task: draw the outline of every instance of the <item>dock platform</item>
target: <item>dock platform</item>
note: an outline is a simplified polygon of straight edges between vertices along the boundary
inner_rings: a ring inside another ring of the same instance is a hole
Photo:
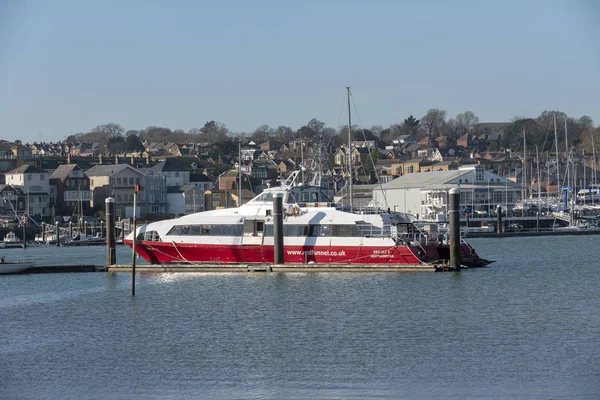
[[[224,272],[246,273],[263,272],[434,272],[439,270],[439,266],[432,264],[407,265],[395,264],[284,264],[280,265],[264,264],[251,264],[243,265],[231,264],[227,265],[221,264],[164,264],[152,265],[142,264],[136,266],[136,272],[145,273],[168,272],[215,272],[219,273]],[[126,272],[130,273],[132,269],[130,265],[120,265],[107,266],[108,272],[113,273]]]

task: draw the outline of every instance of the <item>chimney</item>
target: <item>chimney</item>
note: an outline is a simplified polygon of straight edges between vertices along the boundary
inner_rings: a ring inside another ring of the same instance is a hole
[[[103,156],[101,153],[99,156],[99,164],[102,165],[103,163]]]
[[[134,156],[131,156],[130,158],[130,162],[133,167],[135,164]]]
[[[119,162],[118,155],[115,155],[115,165],[119,164]]]
[[[149,165],[150,163],[150,159],[148,154],[145,155],[146,164]]]
[[[71,164],[71,157],[70,152],[67,156],[67,164]]]

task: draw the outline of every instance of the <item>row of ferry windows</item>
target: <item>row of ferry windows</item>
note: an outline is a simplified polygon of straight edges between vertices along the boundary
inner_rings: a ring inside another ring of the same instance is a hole
[[[338,237],[343,237],[362,236],[359,228],[355,225],[283,225],[283,233],[285,237],[331,237],[329,236]],[[273,225],[266,225],[265,230],[265,236],[273,236]]]
[[[201,225],[175,225],[166,235],[187,236],[241,236],[243,232],[243,225],[216,225],[205,224]]]
[[[284,225],[283,230],[284,236],[289,237],[293,236],[310,237],[357,237],[362,236],[358,225]],[[178,225],[173,227],[166,235],[185,236],[241,236],[243,233],[243,225]],[[264,236],[273,236],[273,225],[265,225],[264,232]]]

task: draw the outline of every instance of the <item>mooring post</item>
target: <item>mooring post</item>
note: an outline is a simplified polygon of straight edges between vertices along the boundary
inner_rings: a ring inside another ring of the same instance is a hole
[[[273,199],[273,215],[274,251],[274,264],[284,264],[284,253],[283,248],[284,244],[283,225],[283,193],[275,193]]]
[[[57,220],[55,224],[55,228],[56,246],[59,247],[60,245],[60,238],[59,227],[59,223]]]
[[[540,230],[540,214],[538,210],[537,214],[536,219],[537,224],[536,222],[536,229],[538,233]]]
[[[101,238],[105,238],[104,222],[102,219],[100,222],[100,236]]]
[[[502,209],[501,205],[498,205],[497,208],[497,233],[500,234],[502,233]]]
[[[449,224],[450,246],[450,267],[456,270],[460,271],[461,260],[460,257],[460,191],[456,187],[449,190]]]
[[[88,230],[88,225],[87,221],[84,221],[84,236],[88,237],[87,236]]]
[[[73,227],[72,220],[70,220],[69,223],[69,238],[72,239],[73,237]]]
[[[42,243],[45,243],[46,242],[45,235],[45,224],[43,221],[41,225],[42,233]]]
[[[115,224],[115,217],[114,213],[115,209],[115,201],[113,197],[108,197],[105,201],[106,211],[105,209],[106,229],[106,249],[107,265],[112,265],[116,264]]]
[[[134,189],[133,202],[133,206],[132,229],[133,234],[132,243],[132,293],[131,291],[132,296],[135,296],[135,286],[136,264],[136,210],[137,196],[139,189],[139,185],[135,185]]]
[[[27,220],[25,219],[23,222],[23,248],[25,248],[27,247],[26,236],[26,224]]]

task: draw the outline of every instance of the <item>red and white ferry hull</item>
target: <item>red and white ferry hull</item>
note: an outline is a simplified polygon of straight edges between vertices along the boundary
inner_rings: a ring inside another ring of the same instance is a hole
[[[302,264],[381,264],[416,265],[444,260],[450,252],[447,245],[407,246],[305,246],[285,245],[284,250],[284,259],[285,263]],[[136,250],[138,254],[151,264],[189,263],[194,264],[208,263],[213,264],[244,264],[259,263],[272,264],[274,260],[274,250],[273,245],[198,244],[188,243],[137,241]],[[463,244],[461,248],[461,257],[471,259],[480,259],[469,245]],[[131,240],[124,240],[128,245],[132,246]]]

